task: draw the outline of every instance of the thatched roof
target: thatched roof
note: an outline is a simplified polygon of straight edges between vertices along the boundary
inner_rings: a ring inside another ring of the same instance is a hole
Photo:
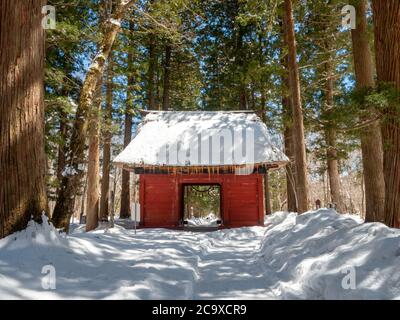
[[[248,165],[277,167],[287,164],[288,158],[271,141],[266,125],[254,113],[244,112],[202,112],[198,111],[180,112],[167,111],[149,113],[139,127],[136,136],[122,153],[114,159],[114,163],[126,169],[152,167],[174,168],[179,167],[241,167]]]

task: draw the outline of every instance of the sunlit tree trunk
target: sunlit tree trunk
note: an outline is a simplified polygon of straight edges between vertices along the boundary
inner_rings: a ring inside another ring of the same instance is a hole
[[[365,184],[365,203],[366,201],[365,218],[365,222],[384,222],[384,214],[385,188],[383,170],[383,153],[382,140],[379,122],[378,120],[362,130],[361,135],[361,144],[363,168],[363,173]],[[374,87],[373,68],[372,56],[368,36],[366,13],[367,9],[367,0],[354,0],[350,3],[356,7],[356,29],[352,29],[353,58],[357,87],[360,90]],[[371,110],[374,116],[377,111]]]
[[[132,113],[134,106],[134,101],[133,88],[135,84],[134,70],[133,61],[134,57],[131,51],[128,54],[128,89],[126,107],[125,114],[124,143],[124,147],[127,147],[131,141],[132,135]],[[120,218],[128,218],[131,216],[130,195],[130,172],[123,170],[122,173],[121,195]],[[130,26],[131,33],[134,29],[134,25],[131,21]]]
[[[283,117],[282,121],[284,125],[284,130],[283,134],[284,138],[284,147],[286,156],[289,158],[289,162],[285,168],[286,170],[286,186],[287,210],[290,212],[297,212],[296,187],[295,179],[296,179],[294,162],[293,125],[293,110],[290,95],[288,91],[290,87],[288,71],[288,59],[287,55],[281,58],[282,67],[284,71],[281,77],[282,85],[282,103]],[[280,22],[281,28],[282,38],[285,38],[285,24]]]
[[[337,155],[336,144],[336,133],[335,129],[331,128],[327,128],[325,131],[325,136],[327,147],[326,155],[327,157],[327,165],[328,175],[330,190],[331,201],[336,205],[336,210],[341,213],[345,211],[341,193],[341,187],[339,171],[339,167]]]
[[[375,45],[377,74],[379,83],[394,84],[397,89],[400,90],[400,0],[373,0],[372,2],[375,33]],[[391,105],[387,107],[384,111],[385,118],[382,123],[382,134],[384,150],[384,157],[383,164],[384,168],[385,190],[385,222],[388,226],[400,227],[400,119],[400,101],[391,101]]]
[[[331,200],[336,206],[336,210],[341,213],[345,213],[345,210],[341,193],[341,187],[337,149],[337,131],[335,122],[331,115],[334,107],[334,91],[333,66],[329,61],[325,63],[325,70],[327,78],[326,80],[325,97],[325,105],[323,109],[323,113],[328,120],[325,126],[325,141],[327,146],[326,155],[327,166],[330,190]],[[329,50],[331,50],[331,46],[329,44],[325,47]]]
[[[58,147],[57,162],[57,178],[58,182],[62,182],[62,174],[65,167],[66,161],[66,147],[68,127],[68,121],[67,114],[64,110],[63,106],[60,106],[58,111],[59,123],[59,130],[60,138],[61,142]],[[61,96],[66,97],[68,93],[64,86],[60,92]]]
[[[128,218],[131,216],[130,199],[130,172],[125,170],[122,171],[121,195],[120,218]],[[128,146],[131,140],[132,132],[132,116],[129,111],[128,107],[125,116],[125,120],[124,143],[124,147]]]
[[[291,97],[293,116],[293,133],[294,155],[296,170],[296,184],[297,204],[298,212],[302,213],[308,210],[308,188],[307,165],[304,131],[303,116],[301,96],[299,72],[296,55],[297,50],[296,45],[292,7],[292,0],[285,0],[284,4],[285,12],[285,37],[288,48],[289,90]]]
[[[86,138],[88,127],[88,117],[93,106],[97,84],[104,72],[104,68],[117,34],[120,30],[121,19],[128,7],[134,3],[134,1],[117,1],[116,9],[111,19],[107,20],[104,33],[101,38],[98,52],[91,63],[84,80],[73,128],[69,148],[70,158],[67,163],[68,173],[64,175],[52,218],[53,222],[58,228],[62,228],[67,232],[69,228],[69,221],[74,211],[75,197],[80,187],[83,174],[84,155]]]
[[[110,57],[108,66],[108,70],[106,88],[106,101],[104,113],[103,141],[103,163],[101,185],[100,212],[100,220],[107,220],[109,215],[110,174],[111,148],[111,139],[112,135],[111,131],[112,121],[113,87],[113,64],[112,57]]]
[[[271,204],[271,198],[269,180],[269,175],[268,170],[264,175],[264,190],[265,208],[265,214],[269,215],[272,213]]]
[[[44,122],[44,32],[41,23],[43,17],[41,11],[45,1],[19,0],[0,0],[0,7],[0,238],[24,228],[31,217],[40,220],[41,214],[47,210],[47,202],[44,179],[45,175]]]
[[[86,217],[86,231],[90,231],[94,229],[98,226],[99,210],[99,195],[100,161],[99,157],[100,153],[100,114],[102,99],[102,86],[103,80],[98,80],[97,97],[95,103],[95,107],[93,107],[89,115],[89,120],[88,139],[89,141],[88,158],[87,187]]]

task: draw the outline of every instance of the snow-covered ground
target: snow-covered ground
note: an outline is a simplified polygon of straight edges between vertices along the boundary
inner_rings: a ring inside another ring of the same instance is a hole
[[[120,227],[86,233],[79,227],[69,236],[61,235],[51,226],[46,223],[39,225],[31,222],[26,230],[0,240],[0,298],[23,299],[93,299],[228,299],[288,299],[292,298],[329,299],[348,299],[352,298],[371,299],[400,299],[400,230],[390,229],[379,223],[361,224],[351,218],[341,216],[332,211],[323,209],[301,215],[281,212],[267,218],[267,227],[253,227],[202,233],[156,229],[138,230],[137,235]],[[52,265],[55,271],[56,290],[44,290],[42,284],[52,283]]]
[[[199,218],[193,217],[187,220],[188,224],[188,226],[218,226],[218,221],[219,219],[212,213],[211,213],[204,217],[197,217]]]

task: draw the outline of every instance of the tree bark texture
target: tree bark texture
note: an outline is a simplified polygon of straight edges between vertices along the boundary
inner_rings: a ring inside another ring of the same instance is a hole
[[[109,215],[109,205],[110,183],[110,173],[111,151],[111,142],[112,134],[111,130],[112,125],[113,95],[113,63],[111,57],[108,66],[108,70],[106,88],[106,101],[104,113],[103,141],[103,165],[102,172],[101,189],[100,212],[100,220],[107,220]]]
[[[39,222],[42,213],[47,211],[47,199],[45,189],[45,169],[46,165],[44,145],[44,58],[45,54],[44,39],[44,30],[41,24],[43,16],[41,11],[46,1],[34,0],[1,0],[0,5],[0,238],[4,237],[25,227],[32,216]]]
[[[285,36],[288,47],[288,60],[289,82],[289,86],[292,105],[293,117],[293,133],[294,155],[296,170],[296,184],[297,204],[298,212],[301,213],[308,211],[308,203],[309,199],[308,194],[308,185],[307,166],[306,151],[304,133],[303,115],[301,97],[299,72],[296,55],[297,50],[296,45],[292,7],[292,0],[285,0],[284,4],[285,8]]]
[[[373,0],[372,2],[375,33],[375,43],[376,59],[377,77],[379,83],[394,84],[395,88],[400,90],[400,1],[396,0]],[[383,161],[385,185],[385,222],[388,226],[395,227],[400,227],[400,101],[392,101],[390,105],[384,111],[384,118],[382,123],[383,155]]]
[[[134,57],[131,51],[128,54],[128,91],[126,107],[125,115],[124,134],[124,147],[127,147],[131,141],[132,137],[132,112],[134,108],[134,104],[133,87],[135,85],[135,81],[133,61]],[[131,216],[130,195],[130,172],[125,170],[122,171],[121,195],[120,218],[128,218]],[[134,26],[131,21],[130,28],[133,32]]]
[[[361,135],[361,145],[363,168],[363,172],[365,187],[365,203],[366,201],[365,218],[365,222],[384,222],[385,185],[383,171],[383,154],[382,139],[379,120],[378,120],[362,130]],[[356,9],[356,29],[352,30],[353,55],[356,81],[357,88],[361,90],[374,87],[373,64],[371,50],[368,37],[367,22],[366,16],[367,10],[367,0],[353,0],[352,3]],[[373,108],[371,112],[375,118],[377,112]]]
[[[326,80],[325,97],[325,104],[323,111],[328,121],[328,122],[325,126],[325,140],[327,148],[326,151],[327,165],[330,189],[331,201],[336,205],[336,210],[340,213],[344,213],[345,211],[341,193],[341,186],[339,170],[339,163],[336,143],[337,141],[337,134],[335,121],[331,116],[334,106],[334,91],[333,66],[329,61],[325,63],[325,70],[327,78]],[[329,51],[331,46],[329,44],[326,47]]]

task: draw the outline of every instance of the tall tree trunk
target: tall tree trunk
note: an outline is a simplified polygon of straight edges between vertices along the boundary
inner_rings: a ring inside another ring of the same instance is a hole
[[[62,180],[63,171],[65,167],[66,163],[66,154],[67,150],[66,146],[67,140],[68,125],[68,121],[67,114],[64,109],[64,106],[60,105],[58,109],[59,129],[60,139],[61,141],[58,146],[57,159],[57,166],[56,171],[57,181],[59,185]],[[65,76],[63,86],[59,92],[60,96],[64,97],[68,97],[68,92],[67,88],[65,84],[69,79]],[[65,64],[63,68],[66,68]]]
[[[289,92],[290,86],[288,68],[288,57],[287,55],[281,58],[281,62],[284,72],[281,77],[282,85],[282,105],[283,113],[284,133],[283,131],[284,139],[284,147],[286,156],[289,158],[289,162],[286,167],[286,187],[287,209],[290,212],[297,212],[296,187],[295,178],[296,180],[294,161],[294,147],[293,140],[294,136],[293,129],[293,109]],[[280,22],[282,38],[285,38],[285,23]]]
[[[156,67],[156,71],[155,84],[156,90],[155,95],[156,99],[155,106],[156,110],[162,110],[162,101],[161,90],[163,85],[161,77],[162,75],[161,68],[157,67]],[[158,67],[159,62],[159,58],[157,55],[156,60],[157,64],[156,64]],[[162,64],[160,61],[160,65]]]
[[[100,220],[107,220],[109,215],[110,174],[111,150],[111,141],[112,133],[111,135],[112,117],[113,91],[113,64],[112,57],[110,57],[108,67],[106,95],[106,101],[104,117],[103,137],[103,165],[102,172],[101,189],[100,212]]]
[[[87,118],[93,105],[97,84],[104,72],[104,67],[110,53],[112,46],[119,31],[121,19],[128,7],[134,3],[134,1],[117,1],[118,5],[111,19],[107,20],[105,30],[100,42],[99,51],[91,63],[87,72],[82,88],[69,147],[70,155],[71,155],[67,165],[69,174],[65,174],[62,181],[52,219],[56,227],[62,228],[67,232],[69,228],[69,221],[74,211],[75,197],[80,187],[83,174],[82,170],[84,162],[85,143],[88,126]]]
[[[330,190],[331,200],[336,206],[336,210],[341,213],[344,213],[345,210],[341,194],[341,187],[337,155],[336,142],[336,130],[333,128],[327,128],[325,131],[325,136],[327,147],[326,156],[327,154],[327,166],[329,182]]]
[[[260,80],[260,85],[259,83],[260,89],[260,101],[261,107],[260,105],[261,114],[261,118],[264,123],[268,122],[267,121],[267,116],[266,111],[267,113],[266,96],[265,81],[267,80],[263,76]],[[263,68],[265,64],[263,53],[263,47],[262,34],[261,32],[258,36],[258,43],[259,49],[258,47],[258,51],[259,68]]]
[[[372,0],[375,35],[376,61],[378,79],[379,83],[393,83],[398,90],[400,90],[400,1],[396,0]],[[385,222],[388,226],[395,227],[400,227],[400,122],[400,112],[399,107],[400,101],[390,103],[392,105],[384,110],[385,119],[382,123],[382,134],[384,150],[383,161],[385,185]]]
[[[365,198],[366,203],[365,222],[384,222],[385,188],[383,170],[383,153],[382,140],[379,121],[376,121],[369,126],[363,129],[361,133],[361,144],[363,167],[363,173],[365,184]],[[372,56],[368,38],[366,13],[367,9],[367,0],[353,0],[352,3],[356,9],[356,29],[352,29],[353,56],[357,88],[361,90],[374,87],[373,68]],[[377,112],[371,109],[372,113]]]
[[[255,87],[255,83],[252,83],[251,88],[251,93],[250,91],[251,97],[251,102],[252,110],[256,111],[256,98]]]
[[[135,83],[134,70],[133,61],[134,57],[131,51],[128,54],[128,92],[126,106],[125,116],[124,143],[124,147],[127,147],[131,141],[132,135],[132,113],[134,106],[133,87]],[[128,218],[131,216],[130,199],[130,172],[123,169],[122,174],[121,195],[120,218]],[[130,26],[132,33],[135,27],[131,21]]]
[[[94,230],[98,226],[99,212],[99,194],[100,162],[100,113],[102,101],[102,89],[103,79],[101,78],[97,84],[96,94],[97,96],[94,102],[94,105],[89,113],[88,134],[89,147],[88,152],[87,190],[86,217],[86,231]]]
[[[245,88],[242,84],[241,86],[239,96],[239,101],[240,105],[239,110],[246,110],[248,109],[247,105],[246,92]]]
[[[122,171],[121,195],[120,218],[128,218],[131,216],[130,199],[130,172],[125,170]],[[124,143],[124,147],[128,146],[131,140],[132,130],[132,116],[130,112],[131,108],[127,106],[125,117],[125,122]]]
[[[266,99],[265,88],[263,84],[262,84],[260,89],[261,91],[260,104],[261,102],[261,108],[260,108],[262,113],[261,115],[261,119],[265,124],[267,120],[266,109]]]
[[[295,167],[293,164],[294,159],[293,144],[293,131],[291,125],[285,125],[284,137],[284,141],[285,155],[289,158],[290,162],[286,167],[286,185],[287,207],[288,212],[297,212],[296,190],[296,186],[295,179],[296,178],[295,171]]]
[[[266,215],[270,215],[272,213],[271,204],[270,186],[269,183],[269,175],[268,170],[264,175],[264,190],[265,208],[265,213]]]
[[[323,205],[325,205],[325,207],[328,201],[327,193],[327,189],[328,189],[326,184],[325,182],[326,178],[325,180],[326,171],[324,169],[322,176],[323,189],[324,203]]]
[[[62,107],[60,107],[59,114],[59,129],[62,142],[63,143],[60,143],[58,147],[57,166],[57,176],[58,182],[62,182],[62,174],[65,167],[66,161],[66,149],[65,147],[67,135],[67,119],[66,121],[67,115],[65,111],[64,111]]]
[[[343,214],[345,210],[341,193],[341,187],[339,171],[339,167],[336,143],[337,139],[337,134],[335,126],[335,122],[332,117],[332,113],[334,106],[334,92],[333,65],[329,61],[325,63],[325,71],[327,75],[325,93],[326,91],[326,103],[323,112],[328,120],[325,130],[325,139],[327,147],[326,153],[328,174],[330,187],[331,200],[336,206],[336,210]],[[327,43],[326,49],[331,50],[330,45]]]
[[[88,152],[87,187],[86,212],[86,231],[94,230],[98,225],[100,200],[99,192],[100,184],[100,116],[103,97],[102,93],[103,81],[103,75],[101,75],[98,80],[95,95],[94,104],[88,114],[89,119],[88,126],[89,126],[88,133],[88,141],[89,145]],[[100,3],[100,25],[103,29],[105,19],[110,17],[112,10],[112,1],[108,0],[102,0]],[[102,29],[100,30],[103,32],[106,30]]]
[[[232,3],[234,10],[232,17],[233,22],[234,26],[233,33],[233,38],[235,42],[235,59],[237,71],[237,79],[238,79],[236,84],[238,92],[239,102],[238,106],[239,110],[244,110],[248,109],[248,105],[246,85],[244,79],[244,71],[245,59],[243,49],[243,39],[245,32],[244,28],[241,24],[236,22],[237,17],[241,15],[241,6],[243,5],[240,0],[234,0]]]
[[[297,204],[298,212],[302,213],[308,210],[308,188],[307,165],[304,131],[300,84],[299,72],[296,55],[297,50],[296,46],[293,15],[292,10],[292,0],[285,0],[285,36],[288,47],[288,60],[289,82],[289,86],[291,98],[293,114],[293,133],[294,155],[296,170],[296,182]]]
[[[289,97],[287,97],[284,92],[284,95],[282,99],[282,103],[285,115],[284,134],[284,147],[286,156],[288,157],[290,161],[286,168],[286,184],[287,204],[287,208],[289,212],[297,212],[296,190],[296,186],[295,179],[296,178],[295,171],[295,167],[293,164],[294,160],[294,156],[293,133],[293,128],[292,121],[288,122],[292,117],[292,108]]]
[[[361,217],[366,218],[365,215],[366,215],[365,200],[364,182],[364,176],[365,175],[361,176],[361,184],[360,182],[361,190]]]
[[[148,50],[149,58],[148,75],[147,73],[148,83],[148,88],[147,92],[148,98],[148,109],[151,110],[156,110],[155,88],[156,84],[156,66],[157,62],[156,57],[156,52],[155,35],[152,33],[150,33],[149,38],[149,45]]]
[[[96,229],[98,225],[99,216],[100,196],[99,196],[100,180],[100,116],[103,97],[102,91],[103,85],[103,75],[101,75],[98,80],[95,95],[94,105],[88,114],[89,120],[88,139],[89,141],[88,156],[87,185],[86,226],[86,231],[90,231]],[[104,19],[109,18],[112,11],[112,0],[103,0],[99,3],[101,7],[100,12],[100,21],[101,31],[104,32]]]
[[[247,96],[246,85],[244,82],[243,75],[244,69],[243,71],[244,65],[244,57],[242,56],[243,52],[243,33],[244,33],[243,29],[240,25],[237,37],[237,61],[240,72],[239,78],[240,80],[238,88],[239,90],[239,110],[247,110],[248,108],[248,103]]]
[[[87,191],[87,176],[86,174],[84,181],[84,183],[82,195],[80,201],[81,202],[80,207],[79,219],[80,223],[82,223],[82,219],[85,214],[85,203]]]
[[[268,215],[272,213],[271,202],[271,196],[269,180],[269,175],[268,170],[264,176],[264,187],[265,209],[265,213]],[[259,84],[260,86],[261,97],[260,98],[260,105],[261,103],[260,109],[262,113],[261,116],[262,121],[265,123],[267,122],[266,109],[266,97],[265,90],[264,79],[261,79]],[[263,57],[262,42],[262,36],[260,33],[258,36],[258,58],[259,66],[261,69],[264,65]],[[256,85],[254,82],[252,85],[252,109],[256,112],[256,106],[255,89]]]
[[[163,97],[163,105],[162,109],[166,112],[169,108],[170,88],[170,78],[171,58],[171,52],[172,50],[171,45],[167,44],[165,48],[165,59],[164,66]]]
[[[8,0],[1,0],[0,6],[0,170],[0,238],[24,228],[32,215],[39,222],[41,214],[47,210],[47,202],[44,179],[45,175],[44,120],[44,31],[41,25],[42,17],[41,10],[46,1]]]

